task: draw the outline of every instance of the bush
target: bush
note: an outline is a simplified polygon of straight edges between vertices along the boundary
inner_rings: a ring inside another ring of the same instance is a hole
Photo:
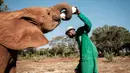
[[[105,57],[108,61],[109,62],[113,61],[114,53],[112,52],[107,52],[105,53],[104,54]]]
[[[58,48],[47,49],[49,48],[45,49],[39,50],[32,49],[28,49],[24,50],[18,52],[18,60],[27,59],[35,61],[38,61],[45,58],[52,57],[69,57],[74,58],[72,57],[76,58],[74,57],[79,57],[79,53],[75,51],[71,50],[74,48],[69,48],[59,47],[61,48],[56,49]]]

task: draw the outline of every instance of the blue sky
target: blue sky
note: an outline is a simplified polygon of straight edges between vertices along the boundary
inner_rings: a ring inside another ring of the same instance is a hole
[[[4,0],[5,2],[5,4],[7,4],[11,11],[18,10],[19,10],[23,8],[35,6],[46,7],[52,6],[62,2],[66,2],[71,5],[73,6],[77,6],[81,12],[89,18],[93,25],[92,24],[92,29],[90,33],[91,36],[92,30],[96,28],[104,25],[105,24],[111,25],[115,25],[124,27],[129,30],[130,30],[130,0]],[[65,31],[68,26],[72,26],[76,28],[78,28],[78,27],[83,25],[83,22],[75,15],[73,15],[72,19],[69,21],[62,21],[60,25],[53,31],[44,35],[50,40],[52,39],[52,37],[64,35]]]

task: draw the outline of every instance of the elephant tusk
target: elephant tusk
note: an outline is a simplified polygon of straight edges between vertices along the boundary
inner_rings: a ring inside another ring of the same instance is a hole
[[[66,14],[65,13],[61,13],[60,16],[61,19],[66,19]]]

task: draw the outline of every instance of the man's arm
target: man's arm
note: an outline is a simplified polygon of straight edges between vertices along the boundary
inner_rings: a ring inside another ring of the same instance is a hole
[[[92,24],[91,23],[89,19],[84,15],[80,12],[78,15],[79,18],[84,22],[85,26],[84,27],[87,32],[89,32],[91,29]]]
[[[80,19],[85,23],[84,30],[86,30],[88,33],[90,30],[92,25],[89,19],[79,11],[77,7],[73,6],[72,8],[72,12],[73,14],[77,14]]]

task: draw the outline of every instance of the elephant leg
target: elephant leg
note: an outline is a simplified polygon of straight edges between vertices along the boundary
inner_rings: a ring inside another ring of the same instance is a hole
[[[6,69],[6,73],[16,73],[16,66],[17,56],[17,52],[19,51],[15,50],[8,49],[9,52],[11,57],[8,63],[8,65]]]
[[[12,67],[9,73],[16,73],[16,67]]]
[[[8,51],[4,46],[0,45],[0,73],[5,73],[6,68],[7,68],[10,57],[10,53]]]
[[[13,60],[11,57],[11,60],[10,60],[6,69],[6,72],[4,73],[16,73],[16,60]]]

